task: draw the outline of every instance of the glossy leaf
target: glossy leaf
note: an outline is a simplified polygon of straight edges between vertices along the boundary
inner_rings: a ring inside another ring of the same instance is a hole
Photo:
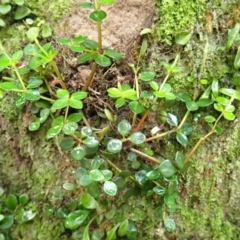
[[[31,78],[30,78],[28,82],[27,88],[29,89],[30,88],[36,88],[40,86],[43,82],[42,80],[35,77]]]
[[[47,131],[46,138],[48,139],[52,138],[59,134],[62,128],[61,126],[54,126],[56,127],[52,127]]]
[[[138,182],[145,183],[148,179],[146,175],[148,173],[144,170],[141,170],[135,173],[135,178]]]
[[[229,112],[223,112],[223,115],[225,119],[232,121],[235,119],[235,115],[233,113]]]
[[[85,192],[82,196],[82,203],[84,207],[84,208],[89,209],[95,209],[99,207],[98,203],[90,194],[86,193]]]
[[[184,123],[181,129],[180,128],[180,132],[187,136],[193,131],[193,127],[192,124],[188,123]]]
[[[91,60],[93,59],[94,55],[93,53],[83,53],[79,58],[78,56],[77,63],[77,64],[81,64]]]
[[[82,101],[77,99],[72,99],[72,97],[69,101],[69,105],[73,108],[78,109],[82,109],[83,105]]]
[[[139,132],[136,132],[132,134],[129,138],[129,139],[131,142],[132,143],[136,145],[140,145],[141,144],[145,141],[146,137],[143,133]]]
[[[172,126],[177,127],[178,123],[178,119],[177,119],[176,115],[174,115],[170,113],[168,113],[167,116],[167,120],[168,124],[170,124]]]
[[[119,153],[122,149],[122,141],[117,139],[112,139],[108,142],[107,146],[107,150],[112,153]]]
[[[164,187],[161,186],[157,186],[153,188],[153,191],[157,194],[161,196],[164,195],[164,194],[166,190]]]
[[[93,20],[95,22],[100,22],[104,19],[105,19],[107,15],[106,12],[105,12],[102,10],[96,10],[92,12],[91,12],[89,16],[91,20]]]
[[[224,109],[224,108],[221,104],[217,103],[215,103],[214,106],[214,108],[218,111],[222,112]]]
[[[189,94],[183,92],[179,92],[178,91],[177,96],[181,101],[186,102],[190,102],[191,100],[191,98]]]
[[[164,227],[170,232],[177,230],[176,229],[176,225],[174,220],[172,219],[167,218],[165,219],[164,220]]]
[[[52,30],[50,26],[48,24],[44,24],[42,27],[42,36],[43,38],[47,38],[51,36],[52,34]]]
[[[213,96],[216,97],[218,96],[219,84],[218,80],[216,79],[214,79],[211,86],[212,90]]]
[[[183,146],[186,147],[188,143],[188,139],[186,135],[180,131],[178,131],[176,137],[177,141]]]
[[[131,240],[136,239],[136,238],[138,234],[138,233],[137,229],[135,225],[132,221],[129,221],[128,227],[127,234],[126,234],[128,239]]]
[[[75,122],[69,122],[65,124],[64,123],[62,130],[66,135],[70,135],[74,134],[74,133],[77,129],[78,128],[78,124]]]
[[[102,172],[103,171],[101,171],[97,169],[94,169],[90,171],[89,174],[92,179],[92,180],[97,181],[103,181],[105,178]]]
[[[90,136],[86,138],[83,142],[85,145],[86,146],[90,148],[93,148],[98,146],[99,145],[99,141],[94,137]]]
[[[98,169],[103,165],[104,161],[103,159],[98,156],[96,156],[92,159],[91,164],[91,169]]]
[[[213,103],[211,99],[206,98],[202,98],[200,99],[196,102],[199,107],[206,107],[212,104]]]
[[[85,155],[85,151],[83,147],[79,146],[76,147],[72,149],[74,150],[71,151],[71,155],[73,159],[78,161],[83,159]]]
[[[85,187],[86,186],[90,185],[92,183],[92,179],[88,173],[84,168],[78,168],[75,173],[76,176],[79,181],[80,185]]]
[[[188,101],[187,103],[186,101],[186,106],[189,111],[195,111],[199,109],[197,108],[199,108],[197,103],[193,101]]]
[[[39,129],[41,124],[39,121],[35,121],[37,122],[33,122],[29,124],[28,129],[31,131],[35,131]]]
[[[221,88],[219,91],[224,94],[230,97],[234,97],[234,99],[240,100],[240,91],[232,89],[233,88]]]
[[[84,220],[88,217],[89,213],[89,211],[87,210],[76,210],[78,211],[71,212],[66,218],[64,222],[64,227],[72,230],[76,229],[83,224]]]
[[[90,137],[93,133],[93,131],[91,127],[90,126],[86,126],[82,128],[81,131],[81,135],[85,137]]]
[[[105,180],[110,180],[112,178],[113,174],[114,173],[107,169],[104,170],[101,170],[104,176]]]
[[[31,90],[27,90],[24,94],[24,96],[27,100],[34,101],[39,100],[40,98],[40,92],[38,90],[34,89],[29,89]]]
[[[153,170],[151,171],[146,174],[147,178],[151,180],[158,179],[160,176],[160,172],[157,170]]]
[[[144,112],[145,108],[137,101],[132,101],[129,103],[129,107],[131,111],[135,114],[140,114]]]
[[[175,156],[175,160],[176,164],[179,169],[182,169],[184,165],[185,157],[182,153],[178,151]]]
[[[70,122],[79,122],[83,117],[83,113],[72,113],[74,114],[70,114],[67,118],[67,121]]]
[[[119,133],[124,137],[129,133],[131,129],[131,125],[128,121],[124,119],[125,120],[123,120],[118,124],[117,128]]]
[[[63,186],[64,189],[70,191],[74,190],[75,188],[75,184],[71,183],[64,183]]]
[[[56,94],[58,97],[59,98],[64,99],[68,99],[70,95],[69,91],[64,89],[58,89],[56,93]]]
[[[0,14],[4,15],[11,11],[11,5],[9,4],[0,4]]]
[[[24,211],[21,219],[23,222],[27,222],[32,220],[36,215],[37,213],[32,211],[31,208],[30,210]]]
[[[27,194],[25,192],[23,195],[22,193],[19,197],[19,203],[23,206],[27,204],[29,199]]]
[[[105,193],[111,196],[115,196],[117,193],[117,187],[115,183],[111,181],[106,181],[103,186],[103,189]]]
[[[159,169],[161,173],[164,177],[170,177],[174,174],[175,174],[177,170],[176,169],[172,162],[169,160],[165,160],[160,164]]]

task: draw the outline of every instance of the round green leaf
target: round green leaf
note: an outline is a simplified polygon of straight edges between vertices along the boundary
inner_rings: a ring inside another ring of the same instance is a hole
[[[98,156],[95,156],[91,162],[91,169],[99,169],[102,165],[104,162],[104,160]]]
[[[21,219],[22,219],[23,222],[27,222],[31,220],[36,216],[36,212],[34,212],[30,209],[31,210],[24,211],[24,212]]]
[[[4,15],[8,13],[8,11],[9,13],[11,9],[11,5],[9,4],[0,4],[0,14],[3,14]]]
[[[85,145],[86,146],[90,148],[93,148],[98,146],[99,145],[99,141],[94,137],[90,136],[86,138],[83,142]]]
[[[183,146],[186,147],[188,143],[188,139],[186,135],[180,131],[178,131],[176,137],[177,141]]]
[[[186,102],[190,102],[191,100],[191,99],[190,95],[187,94],[183,92],[179,92],[178,91],[177,96],[181,101]]]
[[[30,78],[28,82],[27,88],[29,89],[30,88],[36,88],[40,86],[43,82],[42,80],[35,77],[31,78]]]
[[[71,41],[70,39],[66,38],[58,38],[57,40],[60,44],[65,45],[70,45]]]
[[[186,104],[187,109],[190,111],[194,111],[198,110],[199,107],[197,103],[193,101],[187,101]]]
[[[82,46],[78,44],[71,44],[71,45],[70,49],[75,52],[80,53],[82,53],[84,49],[83,46]]]
[[[62,219],[65,219],[69,214],[69,210],[65,207],[64,206],[60,207],[57,211],[57,216]]]
[[[210,115],[209,115],[205,117],[204,120],[209,123],[215,122],[216,120],[216,118]]]
[[[82,119],[83,115],[83,113],[72,113],[74,114],[70,114],[67,118],[67,121],[70,122],[78,122]]]
[[[64,183],[63,186],[64,189],[70,191],[74,190],[75,188],[75,184],[71,183]]]
[[[176,170],[175,166],[173,164],[170,160],[165,160],[160,164],[159,169],[161,173],[164,177],[171,177],[174,173],[175,175]]]
[[[87,137],[92,135],[93,133],[93,131],[91,127],[90,126],[86,126],[82,128],[81,131],[82,136]]]
[[[169,211],[175,211],[176,207],[176,195],[174,194],[168,195],[170,194],[165,194],[164,197],[164,201],[167,206]]]
[[[69,150],[74,146],[75,142],[71,137],[65,137],[67,138],[63,138],[60,143],[61,144],[59,144],[63,151],[64,150]]]
[[[138,101],[132,101],[129,103],[129,107],[130,109],[133,113],[138,114],[143,113],[145,109]]]
[[[36,41],[34,40],[37,39],[39,34],[40,29],[37,27],[31,27],[27,32],[27,37],[30,42]]]
[[[33,122],[29,124],[28,129],[31,131],[35,131],[39,129],[40,125],[41,125],[39,121],[35,121],[37,122]]]
[[[79,181],[80,185],[85,187],[86,186],[90,185],[92,183],[92,179],[89,175],[86,170],[82,168],[78,168],[75,173],[76,176]]]
[[[131,125],[128,121],[124,119],[125,120],[123,120],[118,124],[117,128],[119,133],[124,137],[129,133],[131,129]]]
[[[126,187],[126,183],[127,183],[125,178],[121,177],[117,177],[119,178],[114,179],[114,183],[116,184],[118,189],[124,189]]]
[[[223,112],[223,114],[224,118],[231,121],[235,119],[235,115],[233,113],[229,112]]]
[[[85,151],[83,147],[79,146],[76,147],[72,149],[74,150],[71,151],[71,155],[73,159],[78,161],[83,159],[85,155]]]
[[[5,27],[6,25],[7,24],[3,21],[4,20],[0,18],[0,27]]]
[[[92,180],[97,181],[103,181],[105,178],[102,172],[103,171],[101,171],[97,169],[94,169],[90,171],[89,174],[92,179]]]
[[[139,79],[143,81],[151,81],[155,76],[155,72],[147,71],[143,72],[142,71],[139,75]]]
[[[111,181],[106,181],[103,186],[103,189],[105,193],[111,196],[115,196],[117,192],[117,187],[115,183]]]
[[[107,170],[101,170],[104,176],[105,180],[110,180],[112,178],[113,174],[110,170],[106,169]]]
[[[119,153],[122,149],[122,141],[117,139],[112,139],[108,142],[107,146],[107,150],[112,153]]]
[[[0,230],[6,230],[11,228],[14,222],[14,215],[8,215],[7,217],[6,215],[2,221],[0,221]]]
[[[39,100],[40,98],[40,92],[38,90],[34,89],[29,89],[31,90],[27,90],[24,94],[24,96],[27,100],[34,101]]]
[[[147,178],[151,180],[158,179],[160,176],[160,172],[157,170],[153,170],[151,171],[146,174]]]
[[[46,137],[47,139],[55,137],[58,133],[59,134],[62,128],[62,126],[53,126],[55,127],[51,127],[47,132]]]
[[[145,141],[146,137],[143,133],[139,132],[136,132],[132,134],[129,138],[129,139],[132,143],[136,145],[140,145],[141,144]]]
[[[213,103],[211,99],[206,98],[202,98],[200,99],[196,102],[199,107],[205,107],[211,105]]]
[[[95,209],[99,207],[97,206],[99,206],[97,201],[89,194],[88,193],[84,193],[82,196],[82,203],[84,207],[84,208],[89,209]]]
[[[42,36],[43,38],[47,38],[51,36],[52,34],[52,30],[50,26],[48,24],[44,24],[42,27]]]
[[[221,112],[225,109],[224,108],[221,104],[217,103],[216,104],[215,102],[214,107],[217,111]]]
[[[107,67],[111,65],[111,60],[107,57],[103,55],[98,54],[98,55],[95,56],[94,59],[98,65],[102,66],[103,67]]]
[[[141,170],[135,173],[135,178],[138,182],[145,183],[148,179],[146,175],[148,173],[144,170]]]
[[[128,227],[127,234],[126,234],[128,239],[131,240],[136,239],[138,233],[137,229],[135,225],[132,221],[129,221]]]
[[[89,211],[87,210],[79,210],[75,211],[69,214],[66,218],[64,222],[65,229],[66,228],[73,230],[76,229],[83,224],[84,220],[88,217],[89,213]]]
[[[24,6],[18,6],[15,12],[14,17],[15,20],[19,20],[22,19],[31,13],[31,11],[28,7]]]
[[[193,127],[192,124],[188,123],[184,123],[181,129],[180,128],[180,132],[187,136],[193,131]]]
[[[177,34],[175,38],[176,45],[177,44],[182,45],[186,45],[189,41],[191,38],[192,34],[188,32],[182,32],[178,34]]]
[[[217,97],[216,100],[218,103],[224,106],[228,106],[226,105],[230,104],[230,100],[224,97]]]
[[[176,230],[176,225],[174,220],[172,219],[167,218],[165,219],[164,220],[164,226],[167,230],[171,232]]]
[[[96,10],[92,12],[91,12],[89,16],[91,20],[93,20],[95,22],[100,22],[104,19],[105,19],[107,15],[106,12],[105,12],[102,10]]]
[[[82,109],[83,105],[82,101],[77,99],[72,99],[72,97],[69,101],[69,105],[73,108],[78,109]]]
[[[69,105],[69,100],[67,99],[58,99],[53,103],[52,108],[55,109],[60,109],[65,107]]]
[[[66,135],[70,135],[74,134],[74,133],[77,129],[78,128],[78,124],[75,122],[69,122],[65,124],[64,123],[62,130]]]
[[[68,99],[70,95],[69,91],[64,89],[58,89],[56,93],[59,98],[64,99]]]
[[[23,206],[27,204],[29,199],[26,193],[22,194],[19,196],[19,203]]]
[[[11,210],[15,210],[18,204],[18,201],[16,196],[12,194],[9,194],[6,199],[5,202],[6,207]]]
[[[153,191],[157,194],[161,196],[164,195],[164,194],[166,190],[164,187],[161,186],[157,186],[153,188]]]
[[[87,97],[88,93],[87,92],[77,91],[78,92],[74,92],[71,96],[71,99],[76,99],[81,100]]]

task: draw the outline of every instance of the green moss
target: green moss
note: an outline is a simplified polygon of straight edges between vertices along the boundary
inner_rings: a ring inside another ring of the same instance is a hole
[[[156,2],[157,10],[157,16],[160,18],[155,27],[155,32],[156,36],[160,39],[160,41],[168,44],[172,44],[171,43],[175,35],[179,32],[189,30],[187,31],[192,31],[198,21],[199,15],[200,17],[205,10],[206,6],[205,0],[188,1],[184,0],[175,1],[173,0],[165,0],[161,1],[157,0]]]

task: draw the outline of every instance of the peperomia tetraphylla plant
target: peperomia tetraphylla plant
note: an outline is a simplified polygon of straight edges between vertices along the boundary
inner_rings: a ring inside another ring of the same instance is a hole
[[[165,217],[166,211],[170,213],[176,210],[177,206],[176,200],[178,195],[178,173],[183,171],[187,168],[190,159],[202,142],[214,133],[222,133],[219,122],[222,118],[230,121],[235,120],[233,100],[240,100],[240,92],[232,88],[219,87],[219,80],[209,80],[209,84],[199,96],[197,94],[198,90],[196,86],[192,96],[184,92],[174,93],[174,90],[169,82],[170,76],[180,73],[183,69],[178,66],[180,52],[176,56],[175,61],[171,64],[165,62],[161,63],[166,71],[166,76],[160,84],[154,70],[141,70],[140,59],[144,57],[148,47],[146,35],[151,31],[146,29],[142,32],[143,38],[138,60],[136,64],[128,64],[134,73],[133,86],[118,82],[117,86],[107,89],[108,95],[115,103],[116,109],[127,106],[130,113],[127,118],[118,120],[111,111],[105,108],[104,112],[107,122],[103,127],[98,128],[90,125],[84,115],[84,99],[88,96],[87,91],[92,82],[97,66],[107,67],[111,65],[111,59],[120,60],[121,54],[111,49],[103,50],[101,25],[107,14],[101,8],[102,4],[112,4],[114,0],[95,0],[94,4],[88,3],[80,3],[81,7],[93,9],[89,16],[96,24],[98,33],[98,40],[94,41],[85,36],[79,35],[73,39],[63,38],[57,39],[61,44],[67,46],[73,51],[81,54],[76,62],[80,64],[90,61],[92,62],[92,70],[82,90],[73,92],[69,90],[54,60],[57,52],[49,42],[41,46],[38,40],[39,28],[35,27],[30,28],[27,34],[30,43],[24,49],[10,55],[0,43],[0,70],[5,75],[0,84],[0,93],[3,98],[5,91],[12,91],[17,107],[22,106],[25,101],[32,101],[32,112],[36,115],[29,127],[30,132],[36,130],[51,116],[52,120],[50,128],[47,132],[47,139],[59,137],[59,147],[74,160],[77,168],[74,172],[76,179],[76,183],[66,183],[62,186],[67,190],[73,190],[76,184],[86,188],[86,192],[81,198],[83,209],[74,211],[65,217],[64,226],[72,230],[78,228],[85,221],[91,210],[99,207],[98,199],[102,191],[113,198],[120,191],[125,202],[137,191],[148,197],[154,197],[163,211],[164,226],[171,232],[176,228],[173,220]],[[187,155],[185,152],[188,145],[189,136],[193,130],[193,125],[187,121],[189,115],[212,105],[219,114],[209,115],[203,117],[210,127],[210,131],[199,140]],[[171,133],[180,147],[184,147],[182,151],[174,151],[171,157],[164,157],[164,154],[160,155],[156,149],[149,147],[149,142],[168,137]],[[146,126],[145,121],[151,112],[156,112],[161,123],[165,125],[166,131],[160,133],[160,127],[153,131]],[[179,118],[169,106],[173,101],[186,106],[186,112],[182,119]],[[121,237],[127,235],[122,226],[127,227],[130,222],[125,221],[118,224],[110,230],[107,239],[111,238],[119,228]],[[239,31],[239,24],[229,34],[226,50],[229,50],[237,38]],[[201,70],[202,72],[206,62],[208,50],[208,41],[205,46]],[[234,62],[234,69],[239,69],[240,52],[239,47]],[[193,87],[200,83],[204,88],[206,81],[192,77]],[[186,35],[179,34],[179,38],[184,37],[185,40],[176,39],[177,44],[186,44]],[[114,159],[127,159],[126,164],[119,165]],[[84,234],[88,235],[89,224]]]

